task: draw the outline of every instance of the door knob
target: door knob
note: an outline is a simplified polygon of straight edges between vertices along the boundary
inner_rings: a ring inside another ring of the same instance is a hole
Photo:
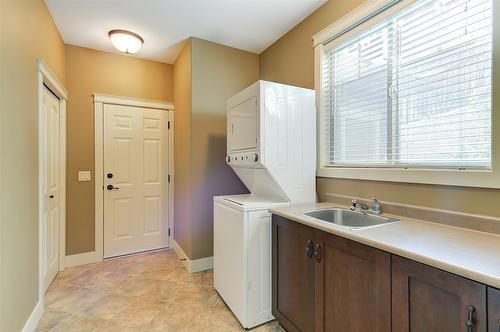
[[[50,199],[54,198],[54,195],[53,194],[48,196],[50,197],[48,198],[52,198]]]
[[[118,187],[114,187],[114,186],[110,184],[106,186],[107,190],[117,190],[120,188]]]

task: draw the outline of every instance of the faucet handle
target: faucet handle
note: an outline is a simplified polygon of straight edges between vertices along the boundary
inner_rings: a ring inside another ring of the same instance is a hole
[[[379,201],[376,198],[372,197],[371,199],[373,203],[372,212],[376,214],[380,214],[382,212],[381,209],[381,205]]]
[[[350,210],[354,211],[356,209],[358,202],[356,199],[352,199],[352,204],[350,208]]]

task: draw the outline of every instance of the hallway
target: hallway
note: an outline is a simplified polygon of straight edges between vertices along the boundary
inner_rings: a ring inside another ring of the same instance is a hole
[[[80,331],[84,332],[95,331],[118,331],[122,332],[161,331],[169,332],[196,331],[244,331],[236,319],[220,298],[213,288],[213,275],[212,271],[189,274],[185,269],[172,249],[123,257],[92,264],[70,268],[58,274],[45,297],[45,312],[37,327],[37,331]],[[252,330],[257,332],[272,331],[282,331],[277,323],[273,322]]]

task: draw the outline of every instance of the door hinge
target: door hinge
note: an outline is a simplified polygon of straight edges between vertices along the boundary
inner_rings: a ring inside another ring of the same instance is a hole
[[[171,123],[172,122],[168,121],[168,129],[172,128],[171,127]]]
[[[168,183],[170,183],[171,179],[171,177],[169,173],[167,179]]]
[[[169,227],[168,229],[168,236],[172,235],[171,234],[171,231]]]

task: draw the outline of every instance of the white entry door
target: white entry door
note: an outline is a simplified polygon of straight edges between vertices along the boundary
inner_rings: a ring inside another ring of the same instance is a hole
[[[44,87],[43,92],[43,113],[45,121],[45,141],[44,152],[40,158],[44,158],[43,163],[45,170],[45,183],[43,183],[44,206],[43,211],[44,222],[42,231],[44,235],[43,239],[44,243],[44,281],[45,291],[48,288],[58,272],[59,266],[59,247],[60,203],[60,134],[59,119],[60,115],[59,100],[54,94]]]
[[[104,258],[166,247],[168,247],[168,240],[168,112],[161,110],[118,105],[104,104]]]

